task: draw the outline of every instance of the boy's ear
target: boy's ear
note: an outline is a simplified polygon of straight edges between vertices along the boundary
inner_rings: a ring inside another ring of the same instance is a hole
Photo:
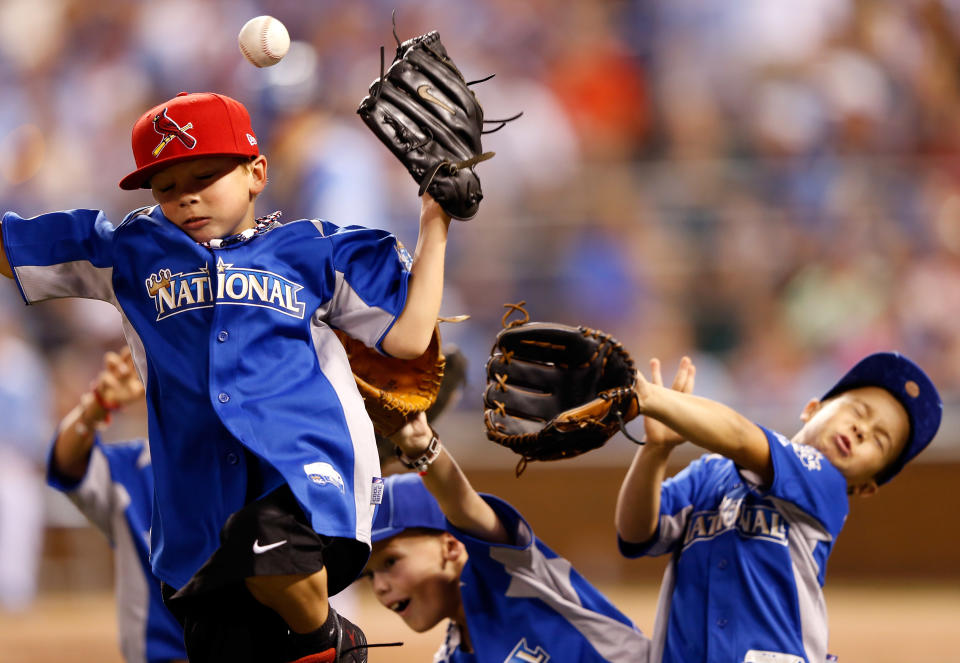
[[[879,487],[875,480],[871,479],[863,483],[853,486],[854,485],[848,487],[848,495],[852,495],[860,497],[870,497],[878,493]]]
[[[266,185],[267,181],[267,161],[265,155],[259,155],[250,162],[249,166],[252,177],[252,181],[250,191],[251,195],[257,195],[262,192]]]
[[[821,407],[822,403],[817,399],[810,399],[803,409],[800,416],[801,420],[805,423],[809,421],[813,416]]]
[[[448,532],[441,532],[441,541],[443,557],[445,561],[457,561],[466,556],[466,550],[464,545],[458,539]]]

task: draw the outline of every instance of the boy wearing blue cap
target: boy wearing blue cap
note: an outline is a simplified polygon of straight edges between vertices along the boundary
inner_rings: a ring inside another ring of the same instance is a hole
[[[48,454],[46,483],[57,490],[63,492],[92,523],[106,535],[113,549],[117,607],[117,622],[121,652],[126,663],[187,663],[182,627],[163,604],[160,581],[150,571],[149,546],[154,479],[149,448],[145,438],[108,444],[101,439],[99,431],[111,423],[111,414],[144,397],[144,388],[137,375],[129,349],[125,348],[118,353],[105,353],[101,370],[79,402],[61,421]]]
[[[827,619],[823,591],[826,562],[849,511],[847,495],[871,496],[932,441],[941,421],[942,403],[929,377],[911,361],[896,353],[876,353],[861,360],[821,398],[811,400],[802,411],[803,426],[791,439],[754,423],[720,403],[690,395],[689,389],[663,389],[658,360],[651,360],[651,382],[638,373],[637,397],[645,422],[647,444],[638,451],[622,485],[616,508],[616,522],[621,553],[628,557],[669,553],[673,556],[664,576],[650,662],[818,663],[836,659],[827,654]],[[668,454],[685,439],[709,451],[670,480],[663,481]],[[681,363],[675,386],[692,381],[692,366],[686,357]]]
[[[486,662],[497,663],[571,661],[582,663],[646,661],[650,640],[564,560],[536,538],[528,524],[512,506],[494,496],[478,494],[421,414],[391,438],[403,455],[400,460],[421,473],[393,475],[385,480],[384,496],[373,521],[373,550],[365,572],[380,603],[399,615],[415,632],[425,632],[445,619],[450,619],[446,639],[434,659],[435,663]]]

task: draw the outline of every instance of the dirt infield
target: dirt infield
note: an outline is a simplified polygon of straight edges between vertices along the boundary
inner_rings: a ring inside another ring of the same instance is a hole
[[[838,655],[840,663],[955,663],[960,661],[960,589],[954,585],[885,585],[877,588],[866,585],[840,584],[832,587],[828,586],[827,595],[831,627],[831,652]],[[113,598],[109,593],[44,594],[29,612],[17,615],[0,614],[0,663],[54,663],[71,662],[122,663],[117,650]],[[341,608],[363,626],[371,642],[404,641],[404,647],[370,651],[370,663],[428,663],[443,635],[443,627],[438,627],[425,634],[411,633],[398,618],[375,603],[368,591],[357,591]],[[636,587],[603,587],[604,592],[646,631],[651,631],[657,590],[652,584]],[[550,660],[565,663],[559,654]]]

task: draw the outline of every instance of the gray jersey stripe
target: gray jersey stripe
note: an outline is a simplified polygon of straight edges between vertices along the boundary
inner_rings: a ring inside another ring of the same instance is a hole
[[[138,373],[140,379],[146,389],[148,385],[148,379],[147,360],[145,348],[142,340],[125,313],[122,309],[117,307],[121,314],[121,323],[125,339],[131,351],[131,356]]]
[[[832,537],[817,520],[791,503],[780,499],[770,498],[786,521],[790,523],[788,544],[796,588],[804,652],[808,661],[825,661],[827,656],[826,645],[828,638],[828,623],[825,600],[818,578],[820,570],[814,555],[815,548],[818,543],[831,541]]]
[[[103,452],[95,446],[91,452],[86,474],[74,490],[67,493],[68,498],[74,503],[84,516],[102,532],[113,545],[115,539],[115,515],[117,511],[116,498],[111,477],[109,464]],[[121,516],[124,511],[120,509]]]
[[[120,646],[126,663],[147,663],[146,642],[146,634],[150,599],[146,576],[143,571],[130,528],[124,523],[124,512],[122,508],[117,514],[115,565],[117,595],[116,599]],[[128,493],[121,484],[115,484],[119,503],[124,504],[124,510],[130,499]]]
[[[497,547],[491,549],[491,557],[503,565],[512,578],[506,596],[537,598],[547,604],[571,624],[597,651],[604,659],[614,662],[633,663],[646,661],[649,654],[650,641],[642,632],[618,621],[583,607],[570,579],[571,565],[566,559],[558,557],[548,560],[536,546],[532,545],[524,549]]]
[[[93,448],[85,477],[75,490],[68,492],[67,496],[78,508],[108,539],[114,547],[116,599],[119,644],[125,661],[129,663],[146,663],[146,630],[148,615],[149,591],[136,546],[126,518],[126,510],[132,498],[122,484],[113,482],[106,456],[98,447]]]
[[[370,504],[372,489],[371,478],[381,476],[372,423],[367,413],[343,346],[330,327],[314,318],[311,322],[311,335],[319,364],[324,367],[324,373],[338,397],[342,408],[354,449],[354,465],[353,470],[355,507],[357,516],[356,529],[356,538],[368,544],[370,540],[374,506]]]
[[[649,663],[661,663],[663,658],[668,628],[670,611],[672,603],[672,597],[676,582],[676,555],[665,568],[658,598],[654,628],[649,657]]]

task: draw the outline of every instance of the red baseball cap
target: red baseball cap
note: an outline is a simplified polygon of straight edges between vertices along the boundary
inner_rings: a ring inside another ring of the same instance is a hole
[[[149,110],[135,123],[132,133],[132,147],[137,169],[122,179],[119,184],[121,189],[130,190],[149,187],[150,178],[160,170],[182,161],[202,157],[225,156],[253,157],[259,154],[257,140],[251,126],[249,114],[243,104],[229,97],[214,93],[192,93],[182,92],[174,98]]]

